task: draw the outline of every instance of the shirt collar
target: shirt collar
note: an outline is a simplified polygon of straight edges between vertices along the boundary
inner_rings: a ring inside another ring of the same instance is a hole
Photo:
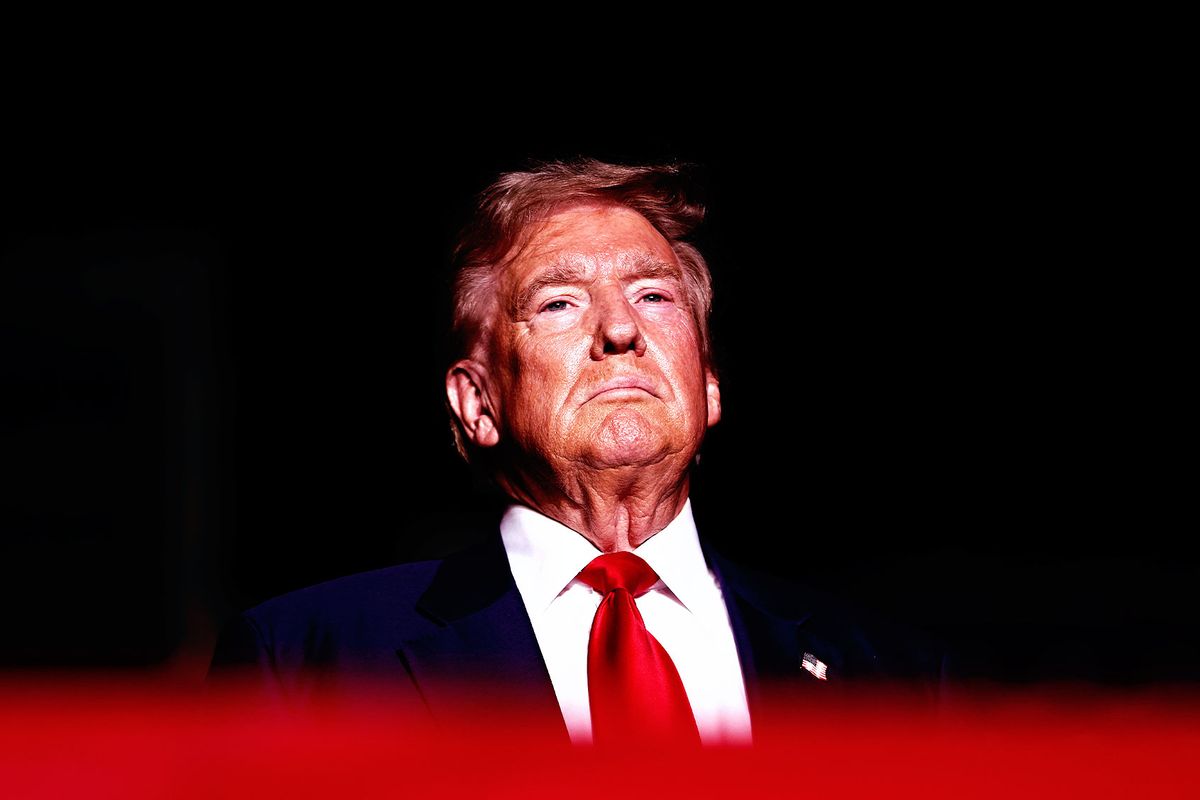
[[[690,504],[689,498],[681,511],[667,527],[640,545],[634,552],[648,563],[666,586],[684,606],[694,613],[700,612],[706,602],[721,596],[713,593],[714,578],[707,565],[700,544]]]
[[[501,534],[515,582],[531,614],[544,612],[589,562],[601,553],[593,544],[576,531],[526,506],[514,504],[507,509],[500,523]],[[648,563],[666,586],[684,606],[696,612],[711,594],[713,578],[706,565],[688,498],[679,514],[662,530],[640,545],[634,552]]]
[[[523,505],[510,505],[501,520],[500,530],[514,580],[531,615],[542,613],[586,565],[601,552],[580,534],[555,520]]]

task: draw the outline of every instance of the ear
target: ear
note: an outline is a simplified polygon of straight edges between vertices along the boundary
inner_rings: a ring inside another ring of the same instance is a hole
[[[709,427],[715,425],[721,419],[721,405],[719,383],[714,373],[710,370],[706,370],[707,423]]]
[[[446,375],[446,387],[449,404],[460,423],[468,440],[480,447],[492,447],[500,441],[498,428],[487,390],[488,374],[486,369],[480,362],[464,358],[451,366]]]

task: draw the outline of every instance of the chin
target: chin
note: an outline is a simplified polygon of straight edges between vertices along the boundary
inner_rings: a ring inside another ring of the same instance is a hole
[[[658,462],[670,451],[669,444],[660,427],[634,409],[622,408],[607,415],[598,428],[586,440],[588,450],[586,461],[598,467],[620,467],[645,465]]]
[[[582,460],[593,468],[598,469],[612,469],[645,467],[662,461],[666,451],[662,448],[656,448],[652,450],[628,450],[624,451],[596,450],[591,451]]]

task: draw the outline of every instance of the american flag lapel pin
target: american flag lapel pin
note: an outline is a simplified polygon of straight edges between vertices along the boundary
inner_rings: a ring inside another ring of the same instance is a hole
[[[801,662],[801,667],[820,680],[827,680],[827,665],[808,652],[804,652]]]

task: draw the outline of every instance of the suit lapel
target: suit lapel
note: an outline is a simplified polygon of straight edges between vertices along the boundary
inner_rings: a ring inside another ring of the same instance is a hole
[[[742,669],[752,721],[770,710],[772,702],[783,689],[790,695],[825,690],[830,681],[838,682],[843,659],[838,647],[814,633],[813,617],[816,604],[794,590],[784,591],[759,575],[753,575],[722,556],[702,540],[703,551],[721,586]],[[803,666],[807,656],[812,670]]]
[[[532,626],[510,571],[498,531],[481,544],[446,559],[416,607],[431,623],[428,634],[403,641],[397,651],[434,716],[461,710],[475,701],[519,704],[522,713],[528,713],[540,724],[556,726],[566,738],[566,729]]]

